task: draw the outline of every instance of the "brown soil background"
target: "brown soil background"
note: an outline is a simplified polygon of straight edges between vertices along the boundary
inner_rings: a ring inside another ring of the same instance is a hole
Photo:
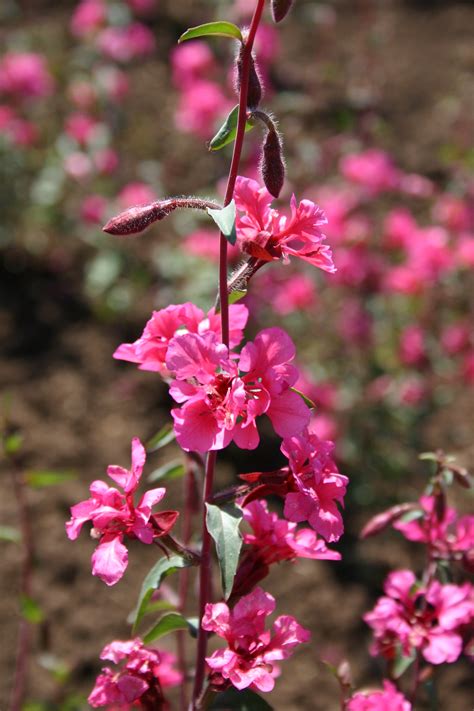
[[[166,392],[154,376],[118,366],[110,357],[116,345],[137,333],[151,309],[152,297],[135,307],[127,322],[100,321],[81,293],[81,249],[75,250],[64,271],[11,248],[2,258],[0,333],[3,346],[0,364],[0,380],[12,397],[14,420],[25,433],[24,468],[73,470],[79,473],[77,481],[51,489],[30,492],[29,501],[36,548],[35,594],[48,620],[35,636],[36,652],[48,650],[72,667],[71,678],[63,692],[34,658],[30,664],[29,699],[58,701],[65,692],[88,693],[99,666],[98,655],[105,642],[130,635],[125,619],[134,603],[143,576],[155,560],[154,552],[146,547],[131,547],[130,564],[123,583],[109,589],[90,575],[91,542],[85,534],[74,544],[68,542],[63,531],[70,505],[86,497],[89,481],[102,475],[109,462],[128,464],[130,436],[146,438],[166,422]],[[334,110],[354,103],[354,85],[363,90],[370,65],[371,97],[389,128],[383,141],[404,167],[436,176],[442,172],[438,150],[455,132],[459,140],[470,134],[461,117],[473,116],[474,8],[470,2],[376,3],[378,21],[384,25],[384,45],[368,51],[366,16],[372,12],[371,3],[338,2],[337,34],[327,36],[316,49],[315,29],[307,24],[287,22],[282,28],[283,57],[278,78],[283,85],[299,87],[309,97],[307,106],[298,108],[300,121],[292,120],[289,106],[287,126],[282,125],[288,145],[302,130],[315,137],[329,134]],[[313,643],[286,662],[275,692],[267,697],[276,710],[337,711],[338,687],[318,658],[349,658],[358,686],[380,680],[382,672],[367,654],[369,635],[360,617],[373,603],[387,569],[415,564],[412,551],[394,534],[358,545],[356,535],[369,512],[349,508],[346,517],[347,533],[341,547],[345,560],[339,564],[304,562],[277,568],[264,586],[277,597],[279,612],[292,614],[313,632]],[[194,190],[204,174],[210,184],[217,171],[214,157],[202,156],[194,138],[171,140],[171,130],[162,127],[173,100],[166,92],[159,109],[149,87],[152,76],[166,82],[165,53],[181,29],[206,18],[205,3],[160,2],[159,59],[135,71],[132,104],[138,108],[134,134],[129,136],[130,149],[146,155],[150,115],[159,111],[159,142],[168,192]],[[0,610],[2,622],[0,709],[7,708],[18,625],[19,548],[2,543]],[[440,710],[471,711],[472,703],[467,665],[463,662],[441,673]],[[33,4],[28,22],[38,23],[39,32],[62,34],[68,7],[45,2]],[[15,526],[16,514],[8,470],[1,474],[0,522]],[[448,417],[426,422],[426,447],[452,444],[444,441]],[[232,453],[223,457],[222,481],[229,480],[236,465]],[[457,409],[460,425],[474,415],[468,397]],[[328,83],[317,72],[322,63],[337,68],[337,78]],[[289,160],[296,180],[305,181],[308,170],[293,157]],[[465,444],[458,451],[464,464],[474,464],[474,450]],[[455,100],[464,107],[456,123],[449,108]],[[406,497],[412,497],[417,485],[407,476]],[[170,492],[170,501],[178,502],[178,485]],[[201,159],[190,165],[188,150]],[[172,459],[176,454],[171,446],[163,456]]]

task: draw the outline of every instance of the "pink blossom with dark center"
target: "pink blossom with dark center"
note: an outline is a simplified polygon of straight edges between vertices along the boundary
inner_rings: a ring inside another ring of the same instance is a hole
[[[443,586],[438,580],[432,581],[426,589],[419,585],[413,573],[408,570],[393,571],[386,580],[384,587],[386,595],[379,599],[374,609],[365,615],[364,619],[373,630],[375,641],[371,648],[372,655],[380,655],[390,660],[394,660],[399,649],[404,656],[409,656],[415,650],[419,650],[427,661],[432,664],[452,663],[456,661],[461,654],[463,643],[459,628],[474,618],[474,598],[472,586],[468,583],[461,586],[449,584]]]
[[[217,338],[214,332],[208,332],[203,335],[192,333],[177,336],[171,340],[167,351],[166,367],[176,378],[170,386],[170,395],[183,406],[172,410],[177,441],[184,450],[202,452],[225,448],[232,440],[242,449],[253,449],[258,446],[259,436],[255,420],[265,413],[270,419],[277,434],[282,437],[301,432],[309,422],[310,412],[302,398],[290,389],[298,377],[298,372],[291,362],[295,356],[295,346],[287,334],[280,328],[269,328],[260,332],[253,342],[247,342],[242,350],[237,364],[236,358]]]
[[[310,636],[309,630],[304,629],[292,616],[279,616],[275,621],[271,630],[265,630],[265,619],[275,610],[275,599],[260,588],[256,588],[253,592],[241,598],[231,611],[225,603],[207,604],[202,622],[203,628],[216,634],[226,640],[227,648],[216,651],[206,660],[211,670],[210,683],[221,688],[227,682],[240,690],[250,687],[265,692],[271,691],[274,686],[274,677],[280,672],[275,662],[288,658],[299,644],[307,642]]]
[[[238,243],[243,251],[259,260],[271,261],[281,259],[288,261],[291,256],[298,257],[325,271],[332,273],[336,271],[329,246],[324,244],[325,237],[321,230],[322,226],[326,224],[327,220],[323,210],[310,200],[304,199],[298,205],[293,194],[291,201],[291,216],[285,216],[270,207],[273,198],[268,191],[254,180],[238,177],[234,194],[236,205],[240,213],[236,223]]]
[[[411,711],[412,707],[411,703],[396,688],[390,681],[384,680],[383,685],[383,689],[376,690],[360,691],[354,694],[351,698],[347,700],[345,707],[346,711]]]
[[[145,709],[154,709],[158,711],[168,709],[168,705],[163,695],[162,689],[178,685],[182,680],[182,674],[173,666],[176,660],[173,654],[145,646],[139,637],[129,641],[121,641],[117,640],[105,646],[100,656],[101,659],[110,661],[117,665],[124,662],[119,669],[103,668],[88,699],[89,704],[95,708],[106,706],[121,710],[139,707]]]
[[[71,508],[71,519],[66,525],[67,536],[74,541],[79,535],[83,525],[89,520],[93,523],[92,537],[99,539],[99,544],[92,557],[92,574],[101,578],[108,586],[113,585],[122,578],[128,563],[128,552],[123,542],[124,537],[135,538],[146,544],[151,544],[155,539],[168,532],[172,527],[178,515],[175,510],[152,515],[152,509],[165,495],[166,489],[162,487],[149,490],[141,498],[136,507],[132,498],[139,485],[146,458],[145,448],[137,437],[132,442],[132,465],[130,470],[114,465],[108,466],[107,473],[123,490],[124,494],[100,480],[93,481],[90,487],[91,498],[77,504]]]
[[[441,558],[456,558],[463,554],[467,554],[474,549],[474,515],[468,515],[459,517],[454,509],[446,506],[441,520],[437,514],[435,496],[425,496],[420,497],[420,505],[423,513],[419,518],[409,521],[398,520],[392,525],[398,530],[409,540],[426,544]]]
[[[192,303],[187,302],[179,305],[171,305],[162,310],[153,312],[152,316],[146,325],[141,337],[133,343],[120,345],[113,354],[114,358],[138,364],[141,370],[160,372],[163,376],[169,375],[166,365],[166,360],[169,344],[172,338],[179,333],[193,333],[203,335],[209,331],[220,337],[220,317],[213,308],[206,314]],[[244,305],[237,304],[229,306],[230,333],[230,346],[234,347],[240,344],[248,317],[248,310]]]

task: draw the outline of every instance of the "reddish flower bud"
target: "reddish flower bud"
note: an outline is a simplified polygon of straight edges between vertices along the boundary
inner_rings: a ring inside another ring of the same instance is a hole
[[[294,0],[271,0],[271,10],[274,21],[277,23],[284,19],[290,10],[293,4]]]
[[[419,508],[417,504],[411,503],[405,503],[396,505],[381,513],[371,518],[361,531],[360,538],[363,539],[376,535],[384,530],[398,520],[405,514],[410,511],[413,511]]]
[[[282,145],[280,137],[276,130],[273,126],[268,132],[263,147],[260,167],[262,178],[266,188],[273,197],[277,198],[279,195],[283,186],[285,177],[285,166],[283,158]]]
[[[254,56],[250,55],[249,78],[247,100],[247,107],[251,109],[257,108],[261,101],[263,94],[262,86]],[[238,94],[240,91],[243,60],[243,54],[245,46],[242,43],[236,62],[236,90]]]
[[[113,235],[125,236],[140,233],[153,223],[162,220],[175,210],[179,208],[185,208],[205,210],[209,208],[214,209],[219,209],[222,207],[213,202],[192,197],[187,197],[183,198],[175,198],[159,201],[144,205],[133,206],[116,216],[110,219],[103,228],[103,231]]]

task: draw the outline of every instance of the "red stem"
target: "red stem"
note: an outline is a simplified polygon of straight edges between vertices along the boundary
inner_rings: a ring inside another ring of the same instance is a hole
[[[247,114],[247,97],[248,93],[250,64],[253,45],[264,7],[264,0],[258,0],[242,53],[241,81],[239,96],[239,110],[236,135],[224,202],[224,206],[228,205],[232,200],[242,152]],[[211,577],[211,538],[206,526],[206,503],[212,501],[212,495],[215,465],[216,461],[216,452],[210,451],[207,456],[204,487],[202,522],[202,546],[199,582],[199,619],[202,620],[206,605],[210,599]],[[219,281],[219,293],[222,342],[229,347],[229,309],[227,281],[228,277],[227,240],[221,232],[220,237]],[[193,694],[192,709],[198,708],[198,700],[201,695],[204,682],[206,665],[205,661],[208,634],[200,624],[198,636],[195,678]]]
[[[13,463],[12,478],[13,487],[17,504],[22,536],[23,554],[20,587],[20,595],[27,598],[31,597],[31,581],[34,555],[33,540],[25,488],[21,473],[17,466]],[[26,682],[26,676],[31,643],[31,626],[23,616],[20,621],[14,678],[10,704],[10,711],[20,711],[23,705]]]

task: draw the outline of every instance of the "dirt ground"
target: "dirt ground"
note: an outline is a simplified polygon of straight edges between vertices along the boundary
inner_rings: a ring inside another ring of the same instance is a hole
[[[47,619],[35,633],[35,649],[42,655],[52,653],[72,667],[71,677],[63,691],[34,658],[30,666],[29,699],[57,700],[66,692],[88,693],[98,668],[98,655],[105,642],[130,635],[126,618],[138,594],[139,582],[156,557],[145,545],[131,550],[129,567],[122,583],[110,589],[89,574],[92,543],[85,534],[75,543],[68,542],[63,529],[70,505],[86,497],[89,481],[102,475],[108,463],[128,464],[131,436],[148,437],[166,422],[167,394],[157,378],[113,362],[110,355],[118,344],[136,335],[151,308],[151,299],[137,306],[128,322],[99,320],[81,293],[81,254],[62,271],[13,248],[2,254],[0,290],[0,338],[3,345],[0,363],[0,381],[12,400],[13,419],[25,434],[24,469],[72,470],[79,476],[74,481],[46,490],[30,491],[29,501],[36,553],[34,591]],[[288,106],[287,145],[304,125],[317,136],[328,135],[335,116],[349,106],[359,117],[373,104],[386,125],[383,141],[404,167],[443,178],[438,148],[455,138],[462,142],[469,132],[466,116],[473,115],[473,47],[474,5],[454,2],[378,3],[377,20],[383,27],[383,44],[373,47],[366,36],[370,2],[352,8],[352,3],[337,2],[337,33],[326,32],[317,49],[311,24],[286,25],[282,29],[283,58],[275,80],[285,87],[297,87],[309,96],[308,103],[297,107],[297,121]],[[360,616],[372,606],[388,568],[414,564],[408,548],[395,534],[358,545],[356,535],[366,517],[366,511],[347,510],[342,563],[301,562],[276,568],[265,587],[277,596],[279,612],[292,614],[313,633],[313,643],[285,663],[281,680],[268,699],[277,711],[338,711],[338,686],[318,659],[349,658],[358,685],[375,682],[382,674],[368,655],[369,634]],[[19,560],[16,545],[2,543],[0,610],[3,637],[0,649],[0,709],[7,708],[18,625]],[[211,180],[216,169],[207,155],[196,165],[187,168],[162,131],[164,179],[169,191],[193,189],[203,172]],[[471,711],[473,704],[467,665],[462,663],[441,673],[439,711]],[[202,20],[202,3],[181,3],[163,2],[163,16],[169,18],[168,29],[184,22],[183,17]],[[4,470],[0,479],[0,524],[16,525],[16,513],[9,472]],[[145,81],[155,69],[149,65],[136,71],[136,100],[144,99],[144,113],[153,106]],[[443,420],[426,422],[426,447],[437,445],[443,432]],[[310,167],[290,154],[290,168],[301,183],[309,176]],[[235,464],[231,454],[223,457],[221,480],[231,480]],[[46,4],[46,21],[54,22],[63,12]],[[164,72],[162,60],[171,42],[164,29],[159,31],[166,37],[157,71]],[[465,464],[474,464],[473,448],[459,452]],[[170,492],[170,505],[179,499],[178,483]],[[171,445],[162,456],[170,459],[177,455]],[[472,404],[465,403],[464,417],[472,415]],[[142,138],[136,137],[134,144],[140,152]],[[172,101],[167,99],[162,110],[166,113]],[[335,81],[324,81],[332,70]],[[135,135],[141,136],[141,118]],[[189,137],[181,145],[194,145]]]

